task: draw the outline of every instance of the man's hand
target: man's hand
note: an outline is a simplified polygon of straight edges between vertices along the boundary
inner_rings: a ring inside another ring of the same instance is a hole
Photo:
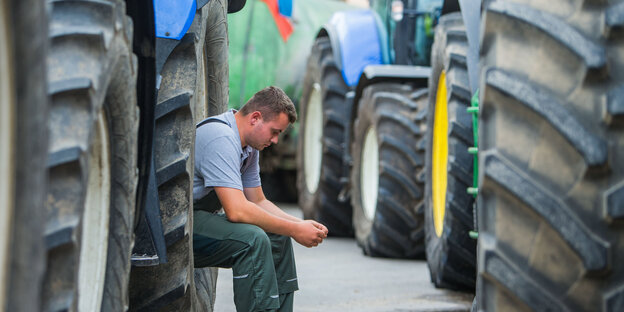
[[[304,222],[308,222],[312,224],[318,229],[324,232],[324,237],[322,238],[326,238],[328,233],[328,229],[322,224],[314,220],[304,220]]]
[[[310,220],[305,220],[307,221],[300,222],[296,224],[296,230],[292,238],[300,244],[308,248],[317,246],[322,243],[323,239],[327,237],[327,229],[323,230],[324,226],[317,222]]]

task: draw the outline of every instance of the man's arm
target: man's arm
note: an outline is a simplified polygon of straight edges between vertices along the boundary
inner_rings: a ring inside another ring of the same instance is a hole
[[[303,220],[291,215],[286,213],[272,202],[266,198],[260,185],[259,187],[244,188],[244,194],[247,199],[252,202],[259,206],[269,213],[282,218],[296,222],[302,222]],[[326,237],[328,233],[328,229],[322,224],[313,220],[305,220],[305,222],[311,223],[316,227],[324,232],[325,236]]]
[[[242,191],[234,188],[222,187],[213,187],[225,211],[227,217],[231,222],[252,224],[257,226],[268,232],[288,236],[294,239],[303,246],[310,247],[316,246],[321,243],[326,234],[311,223],[305,222],[298,222],[278,216],[272,214],[247,199]]]
[[[296,217],[286,213],[266,198],[261,187],[259,185],[258,187],[248,188],[244,188],[244,194],[247,199],[252,202],[259,206],[268,212],[274,215],[296,222],[301,222],[302,220]]]

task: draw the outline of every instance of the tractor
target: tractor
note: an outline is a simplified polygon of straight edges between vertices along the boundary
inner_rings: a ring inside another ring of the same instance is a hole
[[[371,1],[370,9],[337,12],[319,32],[311,51],[307,66],[300,109],[302,114],[297,158],[299,203],[306,217],[318,219],[327,225],[333,235],[349,236],[354,234],[367,255],[411,258],[424,256],[424,221],[425,165],[427,82],[430,73],[429,58],[433,36],[433,24],[440,10],[442,1]]]
[[[0,218],[2,232],[0,246],[0,310],[13,311],[213,311],[216,277],[214,269],[194,269],[192,251],[192,189],[195,124],[207,116],[224,112],[228,103],[227,14],[241,10],[246,0],[185,0],[181,1],[103,0],[2,0],[0,7],[0,79],[1,113]]]
[[[371,1],[371,11],[336,13],[318,34],[309,59],[301,106],[301,138],[298,152],[300,204],[307,215],[326,222],[334,233],[348,235],[353,228],[358,242],[368,256],[407,257],[427,257],[432,282],[438,287],[476,291],[475,309],[482,311],[572,310],[589,311],[618,311],[624,309],[624,281],[621,275],[624,252],[624,89],[624,2],[620,1],[396,1]]]

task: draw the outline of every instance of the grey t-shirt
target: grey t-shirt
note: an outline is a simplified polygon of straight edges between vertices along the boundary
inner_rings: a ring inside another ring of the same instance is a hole
[[[240,189],[260,186],[261,182],[259,174],[259,151],[249,146],[242,148],[239,134],[234,115],[236,111],[232,109],[220,115],[209,117],[209,119],[217,119],[225,122],[216,121],[207,123],[196,129],[195,156],[195,169],[193,187],[193,197],[196,202],[212,191],[214,186]]]

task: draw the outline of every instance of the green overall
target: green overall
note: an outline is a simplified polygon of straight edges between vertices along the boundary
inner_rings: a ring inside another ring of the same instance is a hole
[[[195,267],[211,267],[232,268],[233,274],[234,301],[238,312],[249,311],[293,311],[294,291],[298,290],[296,271],[292,245],[290,237],[268,233],[254,225],[242,223],[233,223],[228,221],[224,213],[216,213],[222,208],[215,191],[211,191],[208,195],[194,203],[193,244]]]

